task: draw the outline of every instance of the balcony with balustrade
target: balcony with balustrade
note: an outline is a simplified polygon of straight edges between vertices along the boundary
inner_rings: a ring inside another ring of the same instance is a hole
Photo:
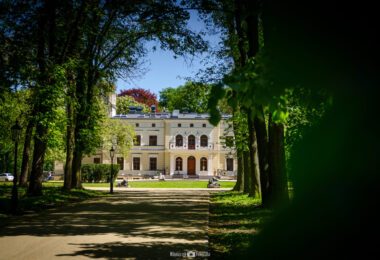
[[[186,142],[181,145],[176,144],[176,142],[169,142],[169,149],[172,150],[183,150],[181,151],[188,150],[192,150],[205,151],[209,151],[214,149],[214,144],[209,142],[208,142],[206,146],[202,146],[198,143],[192,144],[191,142],[190,144]]]

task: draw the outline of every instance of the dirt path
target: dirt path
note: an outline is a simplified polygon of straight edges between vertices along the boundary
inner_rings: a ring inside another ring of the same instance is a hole
[[[208,252],[208,241],[207,236],[209,197],[209,192],[200,190],[159,190],[133,190],[116,194],[112,196],[85,202],[54,210],[49,210],[43,214],[18,217],[9,224],[0,228],[0,259],[64,259],[74,257],[78,259],[176,259],[173,255],[189,251]]]

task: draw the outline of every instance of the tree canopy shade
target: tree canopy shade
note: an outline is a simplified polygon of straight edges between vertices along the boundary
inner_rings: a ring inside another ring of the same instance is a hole
[[[233,62],[233,68],[222,76],[217,83],[213,85],[208,103],[211,123],[216,125],[221,120],[220,105],[230,107],[233,115],[231,122],[236,140],[235,144],[238,160],[238,169],[245,169],[239,172],[238,180],[241,180],[240,174],[244,173],[245,182],[237,181],[236,190],[242,190],[241,184],[243,183],[244,191],[250,191],[252,197],[261,193],[263,207],[274,207],[285,203],[288,199],[285,148],[289,148],[287,154],[289,156],[289,149],[300,138],[302,125],[312,125],[318,119],[309,111],[321,110],[319,116],[323,115],[324,109],[323,105],[327,100],[327,94],[307,110],[305,103],[318,95],[313,91],[305,91],[308,95],[300,95],[302,89],[296,85],[281,85],[274,79],[268,64],[275,59],[266,48],[265,17],[262,13],[264,1],[251,1],[243,0],[217,1],[200,1],[199,7],[206,16],[211,15],[215,25],[219,27],[222,35],[222,47],[216,55],[230,58]],[[292,128],[287,134],[287,142],[284,140],[287,122]],[[226,66],[215,68],[211,71],[225,71]]]
[[[266,225],[252,243],[250,255],[244,257],[251,259],[304,259],[306,254],[311,259],[332,258],[357,258],[376,256],[378,252],[377,242],[371,238],[376,237],[379,224],[375,206],[380,193],[378,187],[379,179],[376,154],[379,146],[379,124],[375,123],[378,112],[379,81],[376,68],[378,64],[378,44],[374,37],[377,26],[377,10],[374,3],[365,1],[359,5],[326,1],[286,1],[271,0],[264,1],[263,14],[265,45],[266,52],[262,57],[262,77],[273,89],[273,93],[279,93],[288,88],[303,88],[315,94],[324,89],[333,96],[333,101],[317,125],[303,133],[303,139],[295,143],[291,160],[292,169],[290,173],[294,187],[294,198],[291,204],[276,215],[275,219]],[[316,96],[312,95],[310,100],[315,102]]]
[[[178,108],[181,112],[185,110],[189,112],[205,113],[207,112],[208,96],[211,89],[211,85],[197,82],[193,82],[189,81],[185,85],[174,88],[169,87],[164,89],[160,92],[159,105],[171,111]]]
[[[97,1],[82,0],[78,1],[51,1],[41,0],[29,2],[17,1],[1,1],[1,25],[2,54],[1,74],[2,90],[11,86],[23,84],[31,88],[33,105],[32,115],[27,133],[33,133],[33,157],[31,179],[29,186],[29,194],[38,195],[42,192],[41,179],[47,146],[48,134],[57,117],[58,108],[65,106],[67,121],[66,148],[65,189],[73,187],[80,188],[80,167],[83,156],[94,150],[99,143],[98,137],[101,127],[102,116],[100,100],[110,89],[108,85],[101,82],[111,82],[117,77],[128,77],[138,70],[139,60],[145,53],[144,45],[147,41],[156,40],[161,48],[171,50],[177,55],[190,54],[204,51],[208,46],[201,37],[185,27],[190,14],[175,1],[121,1],[117,0]]]

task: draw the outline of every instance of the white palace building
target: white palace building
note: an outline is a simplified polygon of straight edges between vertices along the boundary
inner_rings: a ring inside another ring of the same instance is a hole
[[[184,178],[213,176],[214,175],[236,176],[237,165],[237,161],[232,150],[223,146],[223,140],[219,138],[222,136],[234,136],[232,131],[226,133],[227,125],[225,121],[230,115],[222,115],[222,121],[215,127],[208,122],[209,114],[185,113],[180,113],[178,109],[171,112],[163,112],[157,113],[153,105],[150,113],[145,114],[141,112],[142,108],[136,107],[130,107],[130,114],[122,115],[116,115],[116,107],[112,105],[109,113],[113,120],[124,120],[135,127],[136,136],[136,140],[133,147],[130,152],[129,156],[125,158],[121,155],[115,155],[116,159],[114,162],[120,165],[119,177],[146,176],[156,175],[160,173],[164,174],[168,177],[180,177]],[[98,150],[96,154],[92,156],[83,158],[82,164],[95,163],[110,163],[109,151]],[[111,98],[111,104],[115,104],[116,97],[114,94]],[[60,172],[59,171],[60,166],[56,164],[56,173]]]

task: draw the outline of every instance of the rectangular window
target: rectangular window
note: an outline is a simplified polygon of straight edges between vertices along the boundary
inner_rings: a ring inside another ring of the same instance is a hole
[[[140,158],[138,157],[134,157],[133,160],[133,170],[140,170]]]
[[[194,127],[194,124],[192,123],[191,122],[190,127]]]
[[[201,125],[205,128],[206,126],[206,124]]]
[[[142,136],[138,135],[135,137],[134,144],[136,146],[140,146],[141,144],[141,137]]]
[[[139,123],[136,123],[136,127],[139,127]]]
[[[233,159],[232,158],[228,158],[227,161],[227,171],[233,171]]]
[[[120,170],[124,170],[124,158],[122,157],[117,157],[117,164],[119,164],[120,168]]]
[[[178,127],[181,127],[181,123],[178,123]]]
[[[94,158],[93,162],[95,163],[93,164],[100,164],[100,158]]]
[[[152,123],[152,127],[156,127],[156,124],[154,123]]]
[[[154,157],[150,158],[150,170],[157,170],[157,158],[152,158]]]
[[[149,136],[149,146],[157,146],[157,136]]]

